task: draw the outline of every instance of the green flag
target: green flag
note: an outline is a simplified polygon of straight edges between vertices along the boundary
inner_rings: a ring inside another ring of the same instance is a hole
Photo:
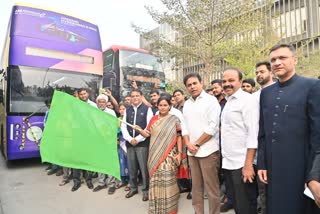
[[[40,151],[42,162],[47,162],[56,164],[62,166],[77,169],[83,169],[95,172],[99,172],[115,176],[116,178],[120,179],[120,170],[117,149],[117,140],[118,120],[117,118],[74,97],[63,92],[55,91],[48,117],[43,134],[40,146]]]

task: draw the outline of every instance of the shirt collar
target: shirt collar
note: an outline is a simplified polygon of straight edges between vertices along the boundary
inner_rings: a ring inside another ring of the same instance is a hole
[[[291,85],[296,80],[298,79],[298,75],[296,74],[294,74],[290,79],[282,83],[279,82],[279,79],[278,82],[277,82],[280,87],[283,87]]]
[[[193,99],[192,95],[190,98],[194,103],[197,99],[201,98],[200,99],[204,97],[206,94],[206,93],[203,89],[199,96],[196,97],[196,99]]]
[[[142,102],[136,106],[132,105],[134,109],[140,108],[139,107],[142,103]]]
[[[240,87],[235,93],[229,96],[224,97],[227,99],[225,100],[228,100],[234,98],[238,99],[239,98],[241,97],[243,93],[247,93],[248,92],[244,92]]]

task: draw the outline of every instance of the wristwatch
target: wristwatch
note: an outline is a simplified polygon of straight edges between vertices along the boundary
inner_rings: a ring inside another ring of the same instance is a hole
[[[200,145],[198,143],[194,145],[197,147],[200,148]]]

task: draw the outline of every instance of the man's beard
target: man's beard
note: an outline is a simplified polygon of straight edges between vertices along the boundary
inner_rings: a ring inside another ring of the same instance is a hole
[[[213,95],[217,98],[218,98],[223,94],[221,93],[220,93],[216,95]]]
[[[103,111],[108,107],[105,106],[99,106],[101,107],[98,106],[99,109]]]
[[[270,76],[266,77],[266,78],[259,81],[257,78],[257,81],[261,86],[263,86],[270,81],[271,77],[272,76]]]

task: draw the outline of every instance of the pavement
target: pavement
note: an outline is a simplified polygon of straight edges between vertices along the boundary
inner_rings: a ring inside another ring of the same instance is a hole
[[[77,192],[71,192],[72,182],[62,187],[58,185],[61,181],[63,177],[58,177],[54,175],[48,176],[45,171],[46,165],[42,164],[39,159],[22,160],[6,163],[1,155],[0,160],[0,214],[92,214],[104,212],[105,213],[126,213],[135,214],[148,213],[148,202],[142,202],[142,193],[140,190],[139,194],[129,199],[124,198],[126,193],[123,188],[118,190],[112,195],[108,195],[106,189],[96,192],[92,192],[84,183]],[[194,213],[191,201],[186,199],[187,193],[183,193],[180,197],[178,211],[179,214],[190,214]],[[234,214],[233,210],[225,214]],[[207,200],[205,200],[206,209],[208,208]],[[97,186],[97,180],[94,180],[94,185]],[[208,213],[207,209],[204,213]]]

